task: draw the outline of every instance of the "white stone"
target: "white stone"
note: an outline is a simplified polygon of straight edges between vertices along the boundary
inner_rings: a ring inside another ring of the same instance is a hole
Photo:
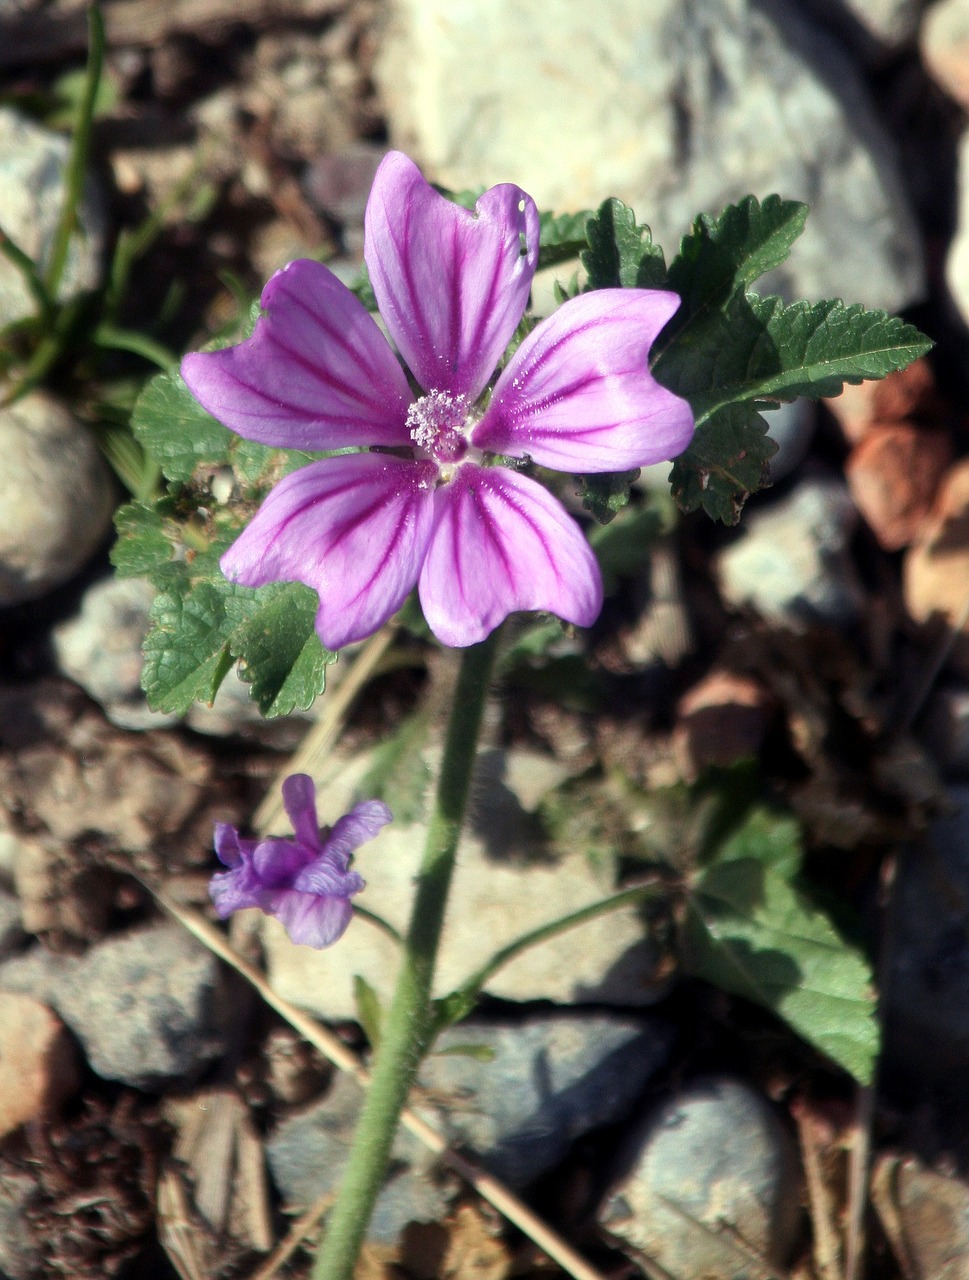
[[[441,996],[460,985],[505,945],[527,932],[608,896],[614,890],[605,875],[594,872],[580,850],[564,863],[529,862],[512,846],[510,853],[493,853],[479,832],[495,820],[507,849],[511,817],[508,804],[497,819],[490,817],[497,779],[484,777],[498,765],[503,785],[529,809],[565,775],[554,762],[529,753],[491,754],[475,785],[475,818],[469,825],[460,846],[436,975],[435,993]],[[635,909],[627,908],[595,919],[531,948],[498,972],[486,987],[487,993],[513,1001],[550,1000],[563,1004],[591,1000],[630,1006],[650,1004],[658,995],[651,985],[653,953]],[[278,922],[267,918],[262,933],[269,977],[277,993],[329,1020],[356,1017],[353,977],[361,974],[385,1002],[391,995],[398,966],[398,947],[365,918],[355,919],[337,946],[321,951],[292,944]],[[358,901],[403,932],[409,915],[415,877],[423,850],[425,827],[391,824],[359,849],[354,864],[368,884]],[[331,823],[350,807],[360,780],[372,763],[368,754],[349,759],[334,755],[318,776],[319,820]]]
[[[68,138],[45,129],[10,108],[0,108],[0,228],[43,269],[48,263],[64,197],[64,172],[71,145]],[[106,228],[101,195],[92,180],[88,178],[79,210],[79,228],[72,237],[58,296],[62,300],[98,286],[102,278]],[[19,271],[7,258],[0,256],[0,315],[3,325],[35,313],[37,307]]]
[[[865,597],[847,553],[847,544],[859,517],[846,487],[838,481],[803,480],[789,496],[744,516],[741,536],[717,557],[717,572],[724,600],[735,606],[750,605],[766,618],[798,628],[811,620],[838,625],[853,622],[864,606]]]
[[[81,568],[107,535],[115,503],[114,484],[91,433],[65,407],[46,394],[35,392],[0,411],[0,580],[0,606],[17,604],[40,596],[70,578]]]
[[[950,292],[960,311],[965,322],[969,323],[969,132],[964,132],[960,141],[958,151],[958,218],[956,231],[950,246],[946,266],[946,278]]]
[[[394,143],[415,156],[432,178],[456,189],[515,180],[543,207],[561,211],[595,207],[611,194],[631,204],[671,257],[698,211],[713,212],[748,193],[806,199],[813,205],[806,232],[786,265],[764,284],[772,290],[812,298],[831,296],[895,310],[921,297],[925,287],[918,232],[903,192],[891,141],[875,117],[859,74],[842,47],[802,18],[796,6],[768,0],[756,5],[740,0],[653,0],[608,0],[596,5],[547,0],[394,0],[376,69]]]
[[[921,30],[919,43],[924,63],[933,76],[949,94],[956,98],[964,108],[969,105],[969,0],[941,0],[929,9]]]

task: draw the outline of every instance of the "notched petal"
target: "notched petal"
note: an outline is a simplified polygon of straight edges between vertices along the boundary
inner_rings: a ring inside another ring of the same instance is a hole
[[[518,610],[547,610],[568,621],[587,627],[598,617],[602,602],[602,584],[598,563],[578,525],[551,494],[538,483],[501,467],[485,468],[466,463],[452,482],[437,491],[435,524],[418,588],[425,617],[434,634],[444,643],[460,648],[483,640],[509,613]]]
[[[321,600],[315,626],[323,644],[333,650],[371,635],[400,608],[418,578],[430,532],[433,510],[433,487],[437,472],[434,464],[404,460],[380,454],[358,454],[330,458],[295,471],[274,487],[251,522],[220,560],[222,571],[228,579],[251,587],[284,581],[301,581],[316,590]]]
[[[603,289],[569,300],[525,337],[501,374],[486,413],[471,436],[476,447],[510,456],[528,456],[541,465],[564,472],[589,473],[624,471],[673,458],[688,447],[695,423],[690,405],[655,381],[648,364],[650,346],[681,303],[678,295],[664,291],[633,289]]]
[[[413,162],[398,151],[389,153],[378,168],[366,212],[365,259],[381,315],[406,362],[424,390],[441,390],[476,398],[487,383],[524,313],[538,257],[539,219],[533,200],[517,186],[502,184],[484,192],[471,212],[444,198],[426,182]]]
[[[182,362],[182,376],[195,398],[216,418],[242,437],[277,447],[312,450],[375,445],[407,444],[406,414],[413,397],[399,363],[372,316],[332,272],[315,261],[300,258],[274,274],[263,290],[261,304],[265,313],[257,320],[252,336],[238,345],[214,352],[189,354]]]

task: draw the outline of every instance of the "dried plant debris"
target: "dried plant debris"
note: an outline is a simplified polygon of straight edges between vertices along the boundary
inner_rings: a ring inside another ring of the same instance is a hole
[[[124,1090],[111,1101],[102,1096],[86,1095],[77,1113],[50,1126],[27,1125],[16,1145],[9,1143],[0,1161],[0,1172],[32,1176],[37,1181],[25,1204],[24,1218],[37,1245],[44,1277],[67,1277],[71,1280],[102,1280],[116,1275],[151,1244],[154,1232],[154,1200],[159,1161],[168,1144],[168,1132],[155,1107],[134,1091]]]
[[[53,679],[0,688],[0,826],[19,838],[14,873],[23,906],[25,928],[45,935],[54,946],[101,937],[116,912],[134,904],[123,874],[130,869],[148,878],[203,868],[210,856],[213,818],[241,817],[241,798],[223,778],[216,787],[218,765],[212,756],[170,732],[129,733],[112,726],[75,686]]]

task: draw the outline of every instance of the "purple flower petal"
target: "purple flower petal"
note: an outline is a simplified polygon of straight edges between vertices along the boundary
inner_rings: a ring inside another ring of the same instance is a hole
[[[353,851],[363,843],[377,835],[382,828],[393,819],[392,811],[381,801],[373,800],[358,803],[354,808],[335,823],[324,845],[323,853],[346,869]]]
[[[386,155],[376,174],[366,211],[365,258],[382,318],[409,368],[426,391],[440,390],[476,398],[488,381],[524,313],[538,257],[539,218],[532,198],[512,184],[501,184],[482,194],[472,213],[443,198],[425,181],[412,161],[397,151]]]
[[[602,605],[602,583],[597,561],[580,529],[555,498],[537,482],[502,467],[483,468],[469,463],[460,467],[451,483],[440,488],[435,495],[436,521],[418,587],[425,617],[434,634],[446,645],[461,647],[482,641],[512,610],[547,610],[578,625],[591,625]]]
[[[220,560],[222,571],[228,579],[253,587],[280,581],[300,581],[314,588],[321,598],[316,627],[322,643],[332,650],[372,634],[401,606],[417,580],[430,533],[433,516],[433,486],[438,471],[432,463],[407,461],[377,453],[334,457],[307,466],[282,479],[268,495],[258,513]]]
[[[359,300],[324,265],[302,258],[272,275],[260,299],[266,314],[259,318],[251,338],[221,351],[189,354],[182,362],[182,375],[193,396],[216,418],[244,438],[279,447],[314,450],[373,445],[404,445],[410,441],[403,422],[413,397],[404,374],[385,337]]]
[[[345,931],[352,916],[352,908],[348,899],[291,890],[281,890],[266,895],[267,899],[264,909],[282,923],[293,942],[318,948],[323,948],[333,944]]]
[[[287,777],[281,787],[284,807],[292,825],[296,839],[308,849],[320,852],[321,846],[315,799],[315,783],[307,774],[295,774]]]
[[[318,856],[316,849],[286,838],[268,837],[258,842],[252,856],[252,867],[262,886],[268,889],[290,887],[300,871]]]
[[[210,897],[220,918],[226,919],[236,910],[261,906],[263,887],[253,868],[248,864],[242,864],[230,871],[216,874],[210,879],[209,890]]]
[[[562,471],[586,473],[621,471],[676,457],[689,444],[695,424],[689,403],[662,387],[649,372],[648,355],[653,341],[680,305],[679,296],[669,292],[635,289],[613,289],[590,292],[566,302],[522,341],[498,380],[487,411],[471,436],[478,448],[514,457],[529,456],[540,465]]]
[[[293,880],[292,887],[300,891],[315,893],[319,895],[334,895],[348,897],[360,892],[365,886],[365,881],[357,872],[346,870],[326,856],[321,856],[306,865]]]
[[[214,835],[214,845],[215,851],[221,862],[228,867],[235,867],[242,861],[242,845],[247,842],[240,841],[237,829],[229,824],[220,822],[215,824]]]

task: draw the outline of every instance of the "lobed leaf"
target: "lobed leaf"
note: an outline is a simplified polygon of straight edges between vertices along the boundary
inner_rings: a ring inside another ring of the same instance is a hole
[[[691,973],[774,1011],[805,1039],[866,1085],[872,1081],[879,1045],[872,971],[865,957],[840,935],[828,918],[795,883],[801,853],[798,827],[793,821],[756,809],[736,834],[722,846],[714,860],[694,876],[688,895],[681,940],[683,964]]]
[[[227,600],[227,615],[236,621],[229,640],[230,654],[241,660],[240,677],[251,685],[250,692],[265,717],[274,717],[308,709],[325,687],[325,668],[336,657],[323,647],[313,627],[319,600],[310,588],[298,583],[284,583],[255,590],[239,589]]]
[[[231,432],[204,410],[192,396],[180,375],[176,373],[161,373],[150,380],[136,402],[132,415],[132,427],[135,435],[149,456],[159,463],[166,478],[171,481],[187,482],[200,462],[216,465],[228,463]]]
[[[699,425],[687,450],[674,460],[671,472],[671,491],[679,507],[686,512],[702,509],[711,518],[729,525],[737,523],[746,497],[769,483],[768,464],[778,445],[767,435],[768,425],[753,403],[738,403],[724,406]]]
[[[587,223],[586,232],[588,247],[580,256],[587,273],[589,289],[624,287],[659,288],[666,283],[665,261],[661,247],[653,243],[649,226],[637,224],[634,212],[618,199],[613,198],[605,201]]]

